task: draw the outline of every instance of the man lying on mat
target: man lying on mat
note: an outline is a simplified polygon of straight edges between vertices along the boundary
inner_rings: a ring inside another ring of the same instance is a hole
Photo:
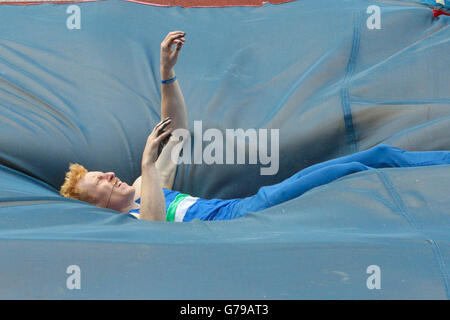
[[[176,129],[187,129],[187,114],[182,93],[173,69],[176,63],[180,51],[185,42],[185,32],[175,31],[168,34],[161,44],[161,65],[162,87],[161,115],[163,120],[157,124],[149,136],[142,157],[142,175],[130,186],[117,178],[113,172],[89,171],[79,164],[71,164],[60,192],[63,196],[88,202],[99,207],[108,208],[124,213],[128,213],[138,218],[153,221],[190,221],[194,219],[207,220],[227,220],[241,217],[248,212],[256,212],[292,199],[315,187],[323,185],[346,175],[362,171],[380,168],[421,166],[450,164],[450,151],[440,151],[409,152],[383,144],[361,152],[313,165],[302,170],[278,184],[261,187],[255,195],[249,197],[225,200],[219,199],[203,199],[171,190],[178,165],[172,159],[171,154],[179,154],[183,145],[176,139],[170,139],[171,133]],[[177,47],[172,50],[173,44]]]

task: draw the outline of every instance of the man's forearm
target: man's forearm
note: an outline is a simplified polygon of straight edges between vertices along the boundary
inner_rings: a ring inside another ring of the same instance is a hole
[[[161,84],[162,89],[161,112],[162,119],[165,119],[167,117],[171,117],[172,119],[171,127],[174,129],[181,128],[187,128],[187,115],[185,103],[183,95],[181,89],[179,85],[178,80],[173,81],[175,82]],[[162,80],[167,80],[172,78],[175,76],[175,72],[173,68],[169,69],[165,68],[161,65],[161,74]]]
[[[158,172],[154,163],[146,164],[148,163],[143,163],[142,168],[141,196],[140,210],[141,214],[140,218],[143,219],[153,221],[165,221],[165,199],[163,191],[160,184]]]

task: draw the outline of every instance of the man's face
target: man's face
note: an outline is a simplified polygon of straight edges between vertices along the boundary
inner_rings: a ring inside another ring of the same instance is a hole
[[[109,208],[115,210],[120,211],[130,205],[134,199],[135,192],[135,188],[115,177],[114,172],[107,172],[107,173],[96,171],[89,171],[78,183],[78,185],[81,189],[86,190],[89,195],[93,200],[95,205],[105,208]]]

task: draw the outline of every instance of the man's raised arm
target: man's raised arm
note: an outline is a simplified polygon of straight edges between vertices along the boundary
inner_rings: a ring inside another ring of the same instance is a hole
[[[171,152],[181,152],[181,146],[179,142],[170,140],[162,150],[161,154],[158,154],[159,147],[163,141],[168,138],[173,130],[182,128],[187,130],[187,116],[184,98],[175,75],[174,67],[177,61],[180,50],[185,41],[185,33],[181,31],[175,31],[169,33],[161,43],[161,82],[162,90],[161,113],[162,121],[156,125],[154,129],[148,138],[142,159],[141,191],[141,214],[140,218],[152,221],[165,221],[165,202],[164,193],[162,187],[171,189],[174,181],[177,165],[172,161]],[[176,48],[172,50],[174,43]]]
[[[174,67],[178,59],[179,52],[186,41],[184,37],[186,33],[182,31],[175,31],[169,33],[161,43],[160,64],[162,98],[161,99],[161,118],[164,119],[170,117],[172,121],[168,128],[173,130],[182,128],[183,129],[188,129],[187,118],[187,113],[183,95],[175,74]],[[163,150],[156,163],[156,167],[160,175],[162,188],[171,189],[173,185],[177,168],[177,164],[172,161],[172,153],[180,153],[182,146],[178,140],[173,139],[168,142]],[[175,44],[175,50],[171,49]]]
[[[181,31],[175,31],[168,34],[161,44],[160,67],[160,71],[162,79],[161,88],[162,93],[161,108],[161,118],[164,119],[170,117],[172,121],[170,128],[174,129],[183,128],[187,129],[187,117],[186,108],[183,95],[177,80],[176,81],[174,67],[177,61],[179,52],[186,41],[184,37],[186,34]],[[170,49],[175,44],[175,50]]]

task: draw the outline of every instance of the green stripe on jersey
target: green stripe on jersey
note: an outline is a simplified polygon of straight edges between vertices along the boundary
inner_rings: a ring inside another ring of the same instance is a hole
[[[176,210],[181,201],[185,198],[189,196],[189,195],[179,193],[175,198],[170,204],[167,211],[166,217],[166,221],[174,221],[175,219]]]

